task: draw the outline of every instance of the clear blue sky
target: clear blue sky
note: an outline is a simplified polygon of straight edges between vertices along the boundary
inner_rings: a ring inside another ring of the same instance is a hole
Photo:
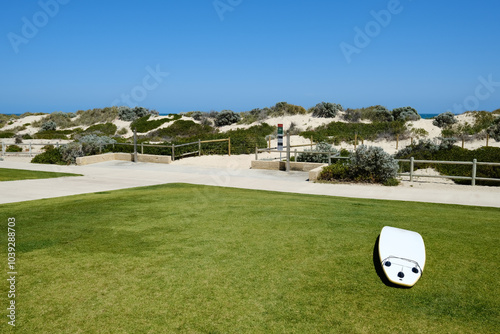
[[[308,1],[298,0],[174,0],[53,0],[27,1],[4,1],[0,15],[1,44],[0,113],[46,112],[61,111],[67,112],[113,105],[139,105],[166,113],[199,110],[204,111],[228,109],[242,111],[270,106],[280,101],[310,107],[322,101],[341,103],[346,109],[380,104],[392,108],[410,105],[422,113],[440,113],[448,110],[459,111],[461,106],[490,111],[500,108],[500,0],[469,1],[461,0]]]

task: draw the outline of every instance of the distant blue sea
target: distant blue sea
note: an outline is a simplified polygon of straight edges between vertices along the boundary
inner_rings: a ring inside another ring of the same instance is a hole
[[[424,119],[430,119],[435,117],[439,115],[439,113],[434,113],[436,114],[420,114],[420,116]]]

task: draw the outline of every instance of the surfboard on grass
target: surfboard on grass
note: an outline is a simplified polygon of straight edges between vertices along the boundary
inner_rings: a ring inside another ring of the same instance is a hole
[[[391,283],[408,287],[412,287],[420,278],[424,269],[426,257],[424,241],[419,233],[407,230],[386,226],[381,231],[379,242],[379,254],[382,267],[386,276]]]

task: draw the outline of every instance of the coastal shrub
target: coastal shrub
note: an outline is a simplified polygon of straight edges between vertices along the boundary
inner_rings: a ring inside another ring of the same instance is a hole
[[[500,142],[500,118],[497,118],[489,128],[488,130],[488,134],[494,139],[498,142]]]
[[[351,153],[349,160],[340,160],[333,164],[324,168],[319,176],[319,180],[330,181],[380,183],[386,185],[396,185],[400,183],[396,179],[398,168],[398,163],[394,158],[379,147],[369,147],[361,145],[355,151]]]
[[[57,125],[56,122],[50,120],[50,121],[45,122],[41,125],[40,130],[41,131],[53,131],[57,129]]]
[[[127,121],[133,121],[139,118],[143,117],[147,115],[151,115],[158,116],[159,114],[156,110],[152,110],[142,107],[138,106],[133,108],[131,108],[124,106],[120,106],[122,107],[118,107],[118,117],[120,120]]]
[[[178,120],[168,127],[160,129],[151,132],[146,136],[149,138],[153,138],[157,137],[167,141],[176,140],[180,138],[185,138],[194,137],[201,138],[208,134],[217,132],[216,129],[208,125],[204,125],[196,123],[190,120]]]
[[[243,112],[240,113],[241,119],[240,118],[240,123],[245,124],[250,124],[258,121],[262,121],[266,119],[268,116],[270,110],[269,108],[259,109],[261,108],[256,108],[249,111]]]
[[[476,135],[484,130],[486,130],[493,125],[497,117],[496,115],[491,112],[483,111],[469,111],[464,114],[473,115],[474,119],[474,124],[472,125],[473,131]]]
[[[234,112],[230,110],[224,110],[219,113],[216,116],[214,121],[216,126],[220,127],[221,126],[230,125],[236,123],[240,120],[240,116]]]
[[[13,138],[15,135],[15,133],[6,131],[2,131],[1,133],[0,131],[0,138]]]
[[[22,148],[16,145],[9,145],[8,147],[7,145],[6,152],[16,153],[21,152],[22,152]]]
[[[165,118],[161,119],[153,120],[150,121],[149,119],[152,115],[147,115],[137,119],[132,122],[130,126],[132,130],[136,129],[139,133],[145,133],[155,129],[159,127],[165,123],[170,122],[181,119],[182,117],[181,115],[173,114],[168,114],[169,118]]]
[[[41,127],[42,132],[44,130],[44,126],[46,123],[53,122],[56,127],[62,128],[66,128],[74,126],[73,119],[76,115],[73,113],[65,113],[58,111],[59,112],[54,112],[36,121],[32,122],[32,127]],[[50,126],[47,130],[55,130],[54,126]]]
[[[323,168],[318,178],[320,180],[328,181],[333,182],[331,181],[342,182],[347,182],[352,181],[350,171],[349,165],[343,161],[338,161],[330,165]]]
[[[385,107],[380,105],[375,105],[377,106],[373,106],[366,108],[361,108],[360,110],[362,115],[362,119],[366,119],[371,121],[374,122],[389,122],[394,121],[394,118],[392,112],[390,111]]]
[[[351,122],[358,123],[362,118],[362,113],[360,109],[350,109],[348,108],[345,112],[342,117],[344,121]]]
[[[316,148],[312,149],[304,149],[304,153],[298,154],[297,159],[298,162],[309,162],[324,163],[328,163],[328,156],[333,155],[339,152],[329,144],[325,142],[322,142],[317,144]],[[331,152],[329,153],[316,153],[318,152]]]
[[[334,118],[337,114],[338,112],[343,110],[343,107],[339,104],[332,103],[326,102],[321,102],[316,105],[316,106],[312,108],[312,115],[313,117],[326,118]]]
[[[39,154],[34,157],[31,161],[32,163],[49,164],[65,164],[64,160],[63,160],[61,152],[59,148],[50,147],[45,150],[45,152]]]
[[[417,111],[413,108],[409,106],[406,107],[396,108],[392,110],[392,115],[394,120],[397,121],[407,122],[408,121],[415,121],[420,119],[421,118]]]
[[[307,114],[307,110],[301,106],[290,104],[286,102],[279,102],[270,108],[265,108],[266,114],[267,112],[267,117],[278,117],[288,115],[290,115]]]
[[[100,153],[109,150],[111,145],[116,143],[116,140],[105,136],[100,136],[93,134],[81,137],[78,141],[82,147],[82,152],[86,155],[92,155]]]
[[[342,142],[354,143],[356,136],[358,140],[371,140],[373,141],[383,137],[389,139],[394,138],[397,133],[404,133],[406,130],[406,125],[401,122],[378,122],[366,124],[362,123],[331,122],[320,126],[313,130],[304,131],[300,133],[301,136],[308,139],[312,137],[315,142],[325,142],[339,144]]]
[[[33,139],[33,137],[28,133],[22,135],[22,139],[28,140],[29,139]]]
[[[116,133],[117,129],[116,125],[112,123],[107,123],[103,124],[97,124],[93,125],[86,129],[81,133],[86,134],[94,134],[92,133],[99,135],[112,136]]]
[[[60,147],[61,158],[64,162],[68,164],[72,164],[76,163],[76,158],[85,156],[84,155],[83,148],[82,144],[81,144],[77,142],[71,142]]]
[[[200,121],[204,115],[203,112],[199,111],[193,111],[190,116],[191,117],[195,120]]]
[[[349,164],[350,172],[354,180],[379,183],[383,183],[397,176],[397,172],[399,167],[397,161],[380,147],[370,147],[363,145],[361,145],[352,153]]]
[[[23,143],[23,139],[22,136],[18,135],[16,135],[15,138],[15,144],[21,144]]]
[[[100,123],[107,123],[113,121],[118,118],[119,108],[115,106],[111,107],[90,109],[86,110],[80,110],[75,113],[79,117],[73,120],[75,126],[76,125],[89,126]]]
[[[433,121],[433,125],[442,128],[448,127],[456,123],[457,121],[454,114],[451,112],[444,112],[446,113],[442,113],[435,117]]]
[[[35,139],[68,139],[68,136],[72,134],[76,131],[79,131],[74,129],[75,130],[50,130],[38,132],[33,135],[34,140]]]

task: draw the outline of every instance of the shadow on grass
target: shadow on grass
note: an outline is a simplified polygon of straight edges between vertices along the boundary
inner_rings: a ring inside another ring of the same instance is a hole
[[[410,289],[410,287],[407,287],[395,284],[389,281],[383,270],[379,254],[378,246],[379,244],[380,235],[378,235],[373,249],[373,264],[376,272],[380,279],[386,286],[394,288],[403,289]]]

